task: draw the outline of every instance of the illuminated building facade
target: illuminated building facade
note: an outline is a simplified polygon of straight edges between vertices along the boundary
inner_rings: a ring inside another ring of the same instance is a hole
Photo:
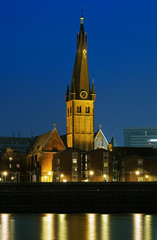
[[[157,127],[127,127],[125,128],[124,129],[124,146],[127,147],[152,147],[157,148]]]
[[[92,87],[90,88],[89,74],[88,70],[87,51],[87,35],[84,30],[83,16],[81,19],[80,30],[77,36],[77,49],[71,84],[70,89],[67,85],[66,100],[66,105],[67,149],[66,149],[53,155],[53,182],[68,181],[77,182],[84,181],[82,182],[91,181],[109,181],[109,153],[107,150],[108,146],[108,142],[105,137],[101,129],[101,125],[94,137],[94,103],[96,95],[95,94],[94,82],[92,83]]]
[[[157,181],[157,170],[156,166],[157,160],[157,150],[152,148],[146,148],[120,147],[113,147],[111,153],[110,151],[111,160],[113,165],[112,167],[113,171],[112,173],[113,177],[113,181],[120,182],[142,182],[153,181]]]
[[[66,109],[67,131],[67,146],[76,149],[85,151],[89,151],[93,150],[94,146],[94,104],[95,98],[94,81],[91,89],[90,86],[87,56],[87,35],[84,31],[83,17],[81,17],[80,31],[77,36],[77,50],[70,89],[67,85],[66,102]]]
[[[77,151],[71,148],[67,149],[59,152],[53,155],[53,181],[56,182],[85,182],[89,181],[92,182],[96,181],[101,182],[107,181],[112,181],[112,162],[110,158],[110,152],[104,149],[99,149],[87,152]]]
[[[54,129],[50,132],[40,135],[34,138],[34,141],[30,147],[30,148],[27,159],[27,163],[30,175],[30,181],[34,182],[38,181],[45,182],[51,182],[53,177],[52,168],[52,162],[53,156],[56,152],[64,150],[66,147],[56,128],[56,126],[54,123]]]
[[[67,86],[66,97],[66,135],[62,136],[59,135],[55,126],[54,127],[53,131],[44,134],[34,138],[34,142],[30,149],[27,160],[30,167],[30,171],[31,181],[38,181],[38,173],[40,170],[40,177],[39,181],[46,182],[68,182],[107,181],[156,181],[157,171],[153,169],[156,157],[155,156],[155,152],[151,149],[142,148],[138,149],[133,147],[123,148],[117,147],[114,137],[109,144],[101,129],[101,125],[100,124],[99,129],[94,135],[94,105],[96,94],[95,96],[94,82],[92,83],[92,87],[90,87],[87,56],[87,35],[84,31],[83,17],[81,17],[80,31],[77,36],[77,49],[76,56],[70,88],[69,86]],[[149,131],[148,130],[143,130],[148,139],[151,140],[153,134],[148,136]],[[126,135],[129,140],[129,135]]]

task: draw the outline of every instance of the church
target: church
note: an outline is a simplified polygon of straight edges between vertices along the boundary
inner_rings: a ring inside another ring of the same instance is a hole
[[[90,86],[87,55],[87,34],[84,29],[84,19],[82,15],[81,17],[80,30],[77,35],[77,48],[71,83],[67,87],[65,99],[66,103],[66,135],[60,136],[56,128],[56,124],[54,124],[54,128],[52,131],[36,137],[31,144],[28,155],[27,162],[30,167],[30,177],[32,181],[52,182],[64,182],[71,181],[75,182],[88,181],[109,181],[111,177],[110,170],[112,168],[110,165],[108,148],[109,144],[102,131],[100,124],[98,132],[94,133],[94,104],[96,97],[94,83]]]
[[[113,181],[118,182],[130,182],[157,181],[157,149],[150,147],[117,147],[113,137],[109,143],[104,135],[100,124],[98,131],[94,133],[94,106],[96,98],[94,83],[90,84],[87,55],[87,35],[84,29],[84,22],[83,15],[81,18],[80,29],[77,35],[77,48],[71,83],[65,90],[66,114],[66,135],[59,135],[55,122],[52,131],[43,134],[30,139],[24,138],[1,138],[0,155],[0,181],[3,182],[109,182]],[[24,151],[29,144],[29,151]],[[19,149],[23,151],[15,151]]]

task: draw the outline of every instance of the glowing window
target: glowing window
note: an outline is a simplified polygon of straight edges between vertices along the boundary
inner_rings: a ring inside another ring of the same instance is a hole
[[[143,159],[138,159],[138,165],[143,165]]]
[[[104,163],[104,167],[108,167],[108,163]]]
[[[77,159],[73,159],[73,163],[77,163]]]

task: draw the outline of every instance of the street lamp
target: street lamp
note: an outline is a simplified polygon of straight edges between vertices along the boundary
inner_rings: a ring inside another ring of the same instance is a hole
[[[89,172],[90,176],[90,182],[92,179],[92,177],[94,173],[92,170]]]
[[[63,175],[61,172],[59,181],[62,182],[63,182],[64,173]]]
[[[135,172],[137,176],[141,173],[137,170],[136,172]]]
[[[44,179],[46,183],[47,180],[47,176],[45,174]]]
[[[107,174],[104,174],[103,176],[104,178],[105,183],[107,180]]]
[[[48,173],[49,178],[49,182],[50,182],[50,178],[52,174],[50,170]]]
[[[149,179],[149,175],[146,175],[146,181],[150,180]]]
[[[5,180],[6,183],[6,177],[8,173],[5,171],[3,173]]]

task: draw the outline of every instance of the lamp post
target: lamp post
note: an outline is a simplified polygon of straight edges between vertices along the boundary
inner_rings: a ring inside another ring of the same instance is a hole
[[[90,178],[91,183],[92,181],[92,177],[94,173],[92,170],[89,172]]]
[[[103,176],[105,183],[107,180],[107,175],[105,173]]]
[[[64,173],[63,175],[61,172],[60,177],[60,182],[63,182]]]
[[[3,173],[5,181],[6,183],[6,177],[8,173],[5,171]]]
[[[137,175],[137,183],[138,181],[138,177],[140,173],[138,170],[134,173]]]
[[[50,170],[48,173],[49,178],[49,182],[52,182],[50,180],[52,179],[50,179],[52,174]]]

